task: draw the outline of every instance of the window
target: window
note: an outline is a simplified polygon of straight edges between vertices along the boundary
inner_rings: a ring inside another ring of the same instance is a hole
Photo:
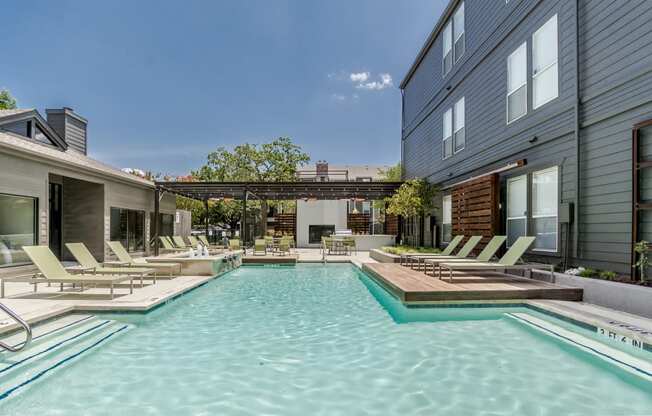
[[[462,2],[455,13],[453,18],[454,40],[454,49],[455,63],[459,60],[464,53],[465,49],[465,25],[464,2]]]
[[[527,112],[527,43],[524,43],[507,58],[507,84],[507,122],[508,124],[524,116]]]
[[[451,195],[444,195],[442,202],[442,242],[450,242],[452,238],[452,199]]]
[[[29,259],[22,249],[23,246],[33,245],[37,245],[37,223],[36,219],[37,207],[37,198],[0,194],[0,267],[12,266],[31,263]]]
[[[556,166],[552,168],[532,173],[532,232],[536,239],[534,247],[536,250],[553,251],[557,251],[557,231],[558,191],[558,170]]]
[[[533,108],[535,109],[558,97],[558,50],[557,27],[557,15],[555,15],[532,35],[532,61],[533,101]]]
[[[507,239],[507,247],[509,247],[521,236],[527,235],[527,175],[518,176],[518,177],[507,179],[507,215],[506,219]]]
[[[454,152],[456,153],[461,150],[465,148],[465,98],[463,97],[456,102],[454,109]]]
[[[175,215],[170,214],[159,213],[159,229],[158,236],[174,236],[174,227]],[[154,237],[154,213],[150,213],[150,236]]]
[[[452,133],[452,109],[448,109],[443,116],[443,160],[453,155]]]
[[[443,33],[443,57],[442,66],[443,76],[445,76],[449,73],[452,68],[453,61],[452,50],[452,25],[449,21],[444,28]]]
[[[144,242],[145,234],[145,212],[111,207],[110,221],[110,237],[112,241],[120,241],[129,252],[144,251],[145,246]]]

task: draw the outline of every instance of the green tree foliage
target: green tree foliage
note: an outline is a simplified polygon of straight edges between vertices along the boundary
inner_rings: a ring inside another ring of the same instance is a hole
[[[291,139],[287,137],[281,137],[270,142],[259,145],[246,143],[236,146],[232,151],[222,147],[209,154],[207,163],[197,171],[192,171],[192,176],[202,181],[264,181],[268,182],[295,181],[297,168],[309,162],[310,158],[298,145],[293,144]]]
[[[402,166],[400,162],[395,165],[387,169],[380,172],[382,180],[384,181],[397,182],[402,180]]]
[[[435,196],[439,191],[438,187],[422,179],[412,179],[403,183],[395,193],[390,197],[385,199],[388,202],[387,213],[395,215],[399,215],[405,218],[429,213],[433,208],[433,200]]]
[[[12,109],[16,109],[17,105],[16,101],[8,90],[4,89],[3,89],[1,90],[0,91],[0,110]]]
[[[294,144],[289,137],[280,137],[272,141],[258,145],[246,143],[235,147],[231,150],[221,147],[208,155],[207,163],[198,170],[191,173],[194,179],[201,181],[233,181],[270,182],[295,181],[297,168],[306,165],[310,160],[309,155],[302,151],[301,147]],[[223,201],[209,202],[209,220],[211,224],[225,223],[230,225],[232,229],[236,227],[242,216],[242,201],[229,200]],[[202,203],[197,203],[201,206],[201,210],[197,209],[194,205],[190,206],[196,225],[204,224],[205,210]],[[248,208],[261,208],[261,202],[251,199],[247,204]],[[266,209],[266,202],[263,200],[262,209]]]

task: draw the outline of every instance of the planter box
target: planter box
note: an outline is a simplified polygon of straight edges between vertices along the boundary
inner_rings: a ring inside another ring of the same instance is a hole
[[[370,257],[375,260],[381,263],[400,263],[400,256],[388,253],[385,252],[379,249],[373,249],[369,251]]]
[[[584,294],[583,298],[585,302],[645,317],[652,318],[652,288],[624,283],[581,277],[559,273],[555,273],[555,279],[554,283],[566,286],[578,287],[584,289]],[[550,281],[550,277],[548,273],[540,272],[534,272],[531,277],[540,280]]]

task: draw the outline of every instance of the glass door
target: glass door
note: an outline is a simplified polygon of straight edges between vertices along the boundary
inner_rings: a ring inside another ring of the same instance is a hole
[[[506,220],[507,236],[507,247],[510,247],[519,237],[527,235],[527,175],[522,175],[507,180],[507,216]]]
[[[62,185],[57,183],[49,183],[49,246],[52,251],[57,257],[59,259],[61,259],[62,243]]]

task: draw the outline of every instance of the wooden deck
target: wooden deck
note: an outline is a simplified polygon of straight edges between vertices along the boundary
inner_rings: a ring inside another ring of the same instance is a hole
[[[283,256],[266,254],[268,255],[247,255],[242,258],[244,264],[296,264],[298,256],[294,254],[287,255]]]
[[[453,282],[439,279],[397,264],[387,263],[364,263],[363,270],[374,277],[376,281],[405,303],[423,302],[470,301],[505,301],[529,299],[547,299],[577,301],[582,300],[583,292],[581,288],[571,288],[540,281],[497,273],[457,272],[453,273]]]

